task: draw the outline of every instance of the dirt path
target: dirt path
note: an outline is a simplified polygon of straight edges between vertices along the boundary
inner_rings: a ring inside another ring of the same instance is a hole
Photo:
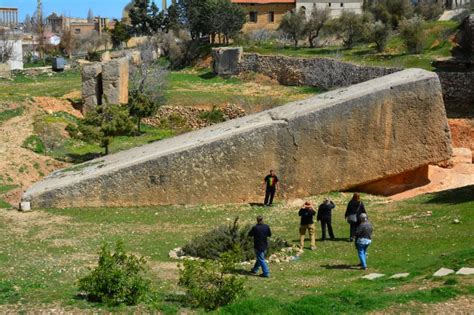
[[[24,113],[5,122],[0,127],[0,175],[2,175],[5,183],[18,186],[20,187],[7,193],[3,199],[13,204],[18,204],[23,189],[55,170],[66,166],[67,164],[55,160],[49,157],[35,153],[28,149],[22,147],[23,143],[29,136],[33,134],[33,128],[34,116],[39,112],[32,103],[24,103],[25,110]]]

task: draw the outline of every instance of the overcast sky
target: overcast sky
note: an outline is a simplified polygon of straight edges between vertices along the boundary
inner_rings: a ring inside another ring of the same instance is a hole
[[[91,8],[95,16],[121,18],[123,8],[130,0],[42,0],[44,15],[46,16],[53,12],[73,17],[87,17],[88,8]],[[26,14],[32,15],[36,11],[37,0],[0,0],[0,7],[14,7],[19,9],[19,17],[20,21],[23,21]],[[161,7],[161,1],[156,1],[157,5]]]

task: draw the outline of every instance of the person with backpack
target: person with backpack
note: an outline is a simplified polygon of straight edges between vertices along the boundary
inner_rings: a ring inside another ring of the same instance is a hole
[[[361,269],[366,270],[367,268],[367,250],[372,241],[372,236],[373,228],[372,224],[368,220],[367,213],[362,213],[358,216],[361,223],[357,226],[355,234],[355,245],[357,250],[361,265]]]
[[[356,229],[360,222],[359,218],[361,213],[367,213],[363,203],[360,199],[360,194],[358,193],[354,193],[352,198],[348,204],[347,207],[345,214],[345,218],[348,223],[349,223],[350,227],[350,233],[349,242],[352,242],[354,240]]]
[[[321,222],[322,237],[322,241],[325,241],[326,237],[326,226],[328,229],[329,235],[331,240],[335,239],[331,222],[332,220],[332,211],[335,207],[335,204],[330,200],[326,198],[323,203],[319,206],[317,216],[317,221]]]

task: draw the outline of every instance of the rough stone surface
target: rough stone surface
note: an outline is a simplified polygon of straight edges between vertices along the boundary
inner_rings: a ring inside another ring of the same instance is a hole
[[[82,79],[82,89],[83,111],[86,112],[94,108],[98,105],[102,104],[102,65],[99,63],[94,63],[90,64],[84,64],[81,71]]]
[[[0,78],[5,79],[10,79],[11,77],[11,68],[9,64],[5,63],[0,63]]]
[[[385,276],[385,274],[373,273],[370,274],[362,277],[364,279],[370,280],[374,280]]]
[[[444,99],[448,113],[451,117],[470,115],[474,115],[474,71],[469,72],[465,71],[448,72],[446,71],[436,71],[439,77],[441,82]]]
[[[103,103],[116,104],[128,104],[128,95],[129,73],[129,62],[127,58],[119,58],[106,63],[102,63],[102,74],[103,96]]]
[[[420,69],[412,69],[342,89],[336,90],[301,101],[223,123],[88,162],[73,169],[55,172],[26,191],[22,200],[31,202],[33,208],[54,207],[143,206],[147,205],[252,202],[260,201],[261,196],[261,182],[268,169],[275,169],[282,182],[281,198],[298,198],[330,191],[347,189],[451,158],[451,140],[438,78],[435,74]]]
[[[462,267],[464,268],[462,268],[456,272],[456,275],[474,275],[474,268]]]
[[[449,275],[454,273],[454,270],[445,268],[441,268],[432,275],[436,277],[441,277]]]
[[[227,47],[223,48],[213,48],[212,53],[213,62],[212,64],[213,70],[216,74],[225,76],[228,75],[235,75],[240,72],[239,67],[239,63],[241,62],[243,51],[242,47]]]
[[[391,279],[395,279],[406,278],[409,276],[409,273],[398,273],[393,275],[389,278]]]

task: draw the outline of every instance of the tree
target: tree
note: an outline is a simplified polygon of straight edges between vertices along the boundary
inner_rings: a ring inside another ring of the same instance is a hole
[[[182,0],[178,2],[179,8],[182,13],[182,18],[191,35],[191,39],[196,39],[211,34],[212,25],[212,21],[211,19],[213,10],[211,0]]]
[[[0,63],[5,63],[9,61],[13,55],[14,50],[12,37],[11,39],[6,29],[0,29]]]
[[[315,41],[319,36],[322,30],[326,25],[330,17],[330,12],[328,8],[320,9],[317,8],[314,4],[310,15],[305,24],[304,32],[308,38],[308,41],[311,48],[315,48]]]
[[[376,44],[377,50],[378,52],[382,52],[385,48],[390,34],[390,29],[387,25],[380,21],[377,21],[372,23],[368,23],[366,29],[367,33],[366,37],[369,42],[373,42]]]
[[[119,105],[112,105],[109,104],[105,105],[99,106],[93,111],[89,111],[83,121],[78,125],[79,137],[83,140],[90,143],[99,143],[105,150],[105,155],[109,154],[109,146],[113,137],[120,136],[129,135],[132,130],[134,125],[130,117],[128,109],[126,107]]]
[[[91,8],[89,8],[87,16],[87,19],[88,23],[93,23],[95,18],[94,15],[94,14]]]
[[[130,40],[131,36],[125,24],[117,20],[115,20],[115,25],[114,29],[110,30],[110,34],[112,43],[114,48],[120,48],[123,43],[128,44],[126,43]]]
[[[343,42],[344,49],[351,49],[355,44],[363,39],[364,29],[364,17],[353,12],[347,11],[343,11],[340,17],[332,21],[331,26],[333,30]]]
[[[423,52],[423,35],[424,21],[419,16],[415,16],[410,19],[403,19],[400,23],[400,35],[406,47],[408,52],[416,54]]]
[[[242,28],[245,23],[246,19],[246,13],[242,7],[236,4],[232,3],[228,0],[215,0],[210,3],[211,13],[210,11],[211,19],[211,28],[210,32],[213,39],[215,35],[223,35],[225,44],[229,44],[229,39],[235,36]]]
[[[150,42],[139,47],[142,58],[141,64],[137,65],[132,65],[130,71],[130,96],[128,105],[131,116],[135,117],[137,124],[137,129],[140,134],[141,130],[141,119],[155,115],[158,109],[164,103],[164,90],[167,81],[168,71],[155,60],[154,54],[155,48],[154,43]]]
[[[149,14],[151,9],[149,0],[134,0],[133,5],[129,12],[129,15],[132,27],[134,33],[138,35],[151,35],[150,20],[150,16]]]
[[[408,18],[412,17],[414,12],[414,8],[411,0],[370,0],[365,2],[364,9],[373,14],[375,19],[381,21],[385,24],[390,24],[393,29],[397,29],[400,21],[404,18]]]
[[[305,27],[305,11],[300,9],[299,11],[294,11],[286,13],[283,17],[281,22],[279,26],[279,30],[280,30],[287,35],[293,40],[295,49],[298,45],[298,40],[302,39],[304,35]]]
[[[60,47],[68,56],[70,58],[72,57],[74,50],[76,46],[76,37],[70,28],[66,28],[61,37]]]

